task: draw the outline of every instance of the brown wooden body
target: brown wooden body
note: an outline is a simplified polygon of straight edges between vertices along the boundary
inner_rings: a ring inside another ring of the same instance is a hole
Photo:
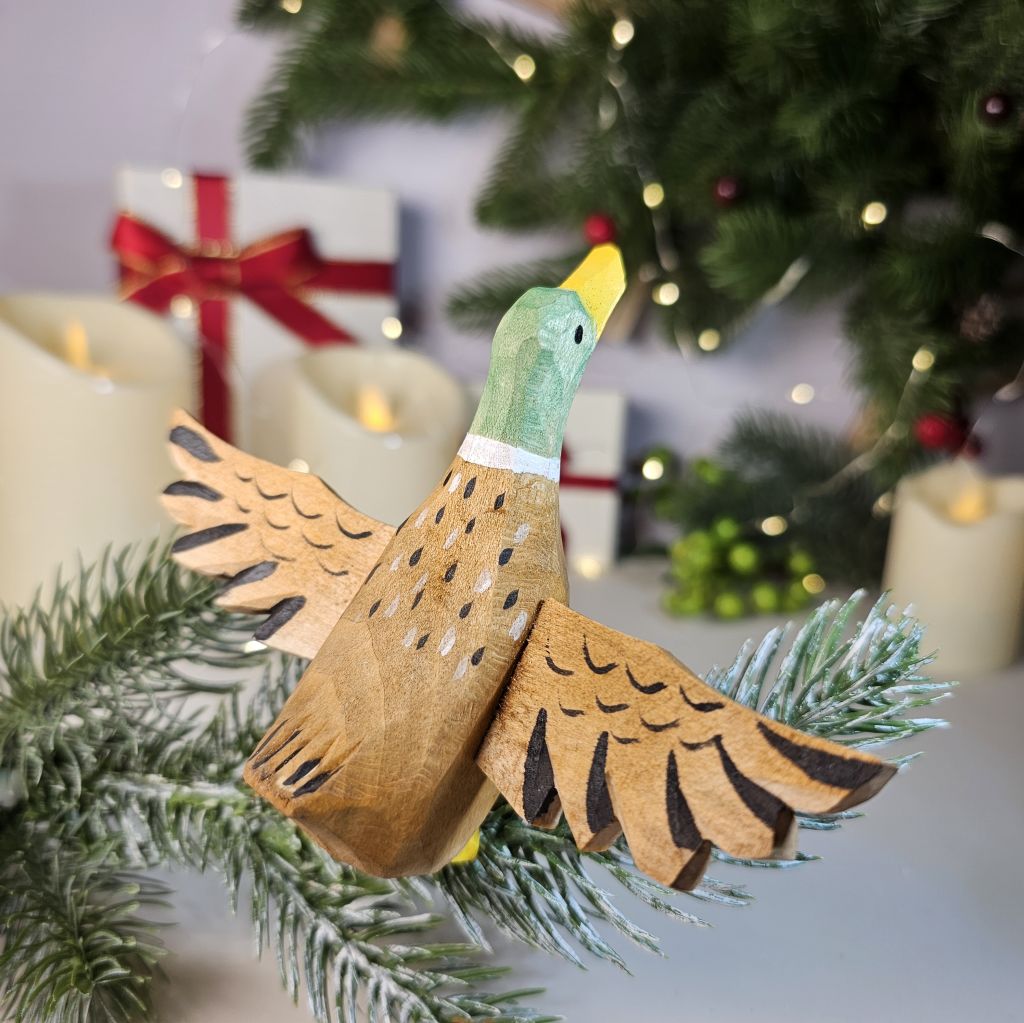
[[[284,813],[298,820],[333,856],[380,877],[434,872],[456,855],[482,821],[498,794],[473,759],[492,720],[497,701],[542,599],[566,600],[565,562],[559,537],[557,484],[542,477],[480,466],[455,458],[450,473],[398,531],[331,633],[246,768],[245,779]]]

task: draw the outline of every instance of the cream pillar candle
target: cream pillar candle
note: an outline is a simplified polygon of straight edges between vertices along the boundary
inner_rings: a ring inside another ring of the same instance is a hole
[[[440,479],[463,439],[469,418],[463,387],[441,367],[422,355],[402,350],[378,350],[346,345],[313,350],[298,359],[291,372],[288,431],[291,457],[305,464],[358,510],[392,524],[399,524]]]
[[[35,293],[0,297],[0,602],[12,605],[26,603],[39,586],[52,580],[59,564],[74,572],[79,556],[91,561],[106,547],[156,535],[165,523],[156,496],[174,476],[163,450],[169,413],[177,405],[189,406],[191,369],[187,349],[164,323],[147,312],[106,298]]]
[[[985,672],[1011,663],[1018,649],[1024,589],[1024,477],[987,478],[969,462],[960,459],[903,479],[897,490],[884,582],[898,605],[910,604],[927,631],[927,646],[938,651],[937,667],[947,674]]]

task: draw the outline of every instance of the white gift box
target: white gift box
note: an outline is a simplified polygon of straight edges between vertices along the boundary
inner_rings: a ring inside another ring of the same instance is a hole
[[[623,465],[627,402],[621,393],[599,390],[580,390],[575,399],[565,429],[560,495],[561,516],[567,560],[571,568],[587,578],[599,575],[613,563],[618,551],[621,497],[619,487]]]
[[[398,209],[395,195],[385,191],[355,187],[342,181],[245,173],[227,183],[228,231],[234,251],[296,228],[308,230],[316,255],[327,261],[394,264],[398,254]],[[303,339],[243,294],[234,294],[228,300],[228,387],[230,396],[232,443],[274,461],[285,457],[282,428],[287,392],[285,373],[307,346]],[[149,170],[126,168],[117,175],[118,211],[144,222],[173,240],[183,251],[195,251],[197,242],[195,178],[175,169]],[[361,344],[388,344],[382,331],[383,322],[397,313],[395,294],[310,289],[298,297]],[[198,348],[200,344],[196,306],[186,299],[169,303],[172,314],[181,321],[183,335]]]

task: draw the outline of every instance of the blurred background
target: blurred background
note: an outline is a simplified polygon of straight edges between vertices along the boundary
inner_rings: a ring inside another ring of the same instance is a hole
[[[443,471],[470,420],[499,316],[527,286],[557,283],[592,244],[621,245],[631,285],[590,364],[567,430],[562,483],[563,540],[584,611],[663,643],[700,668],[729,656],[743,636],[807,609],[823,594],[889,590],[927,625],[940,676],[1000,680],[965,716],[960,755],[1012,782],[1021,770],[1002,711],[1019,698],[1024,544],[1024,16],[1014,0],[859,3],[770,0],[461,0],[181,0],[177,3],[37,0],[0,9],[0,602],[26,605],[59,567],[167,529],[153,496],[174,477],[162,449],[168,411],[182,404],[233,443],[292,468],[317,473],[364,511],[397,524]],[[936,995],[927,1018],[964,1018],[989,998],[992,1018],[1013,1019],[1003,958],[1017,946],[995,888],[978,887],[983,909],[952,906],[928,923],[948,868],[937,850],[914,845],[919,791],[876,824],[904,837],[918,911],[911,933],[976,934],[984,984]],[[222,984],[214,970],[170,1010],[177,1019],[253,1018],[273,980],[251,971],[242,933],[229,932]],[[802,906],[813,928],[830,893],[864,942],[878,921],[821,883]],[[996,786],[989,809],[1004,842],[1020,840],[1020,797]],[[672,1019],[682,983],[644,966],[653,1018]],[[207,953],[188,955],[189,936],[210,927],[202,888],[188,888],[196,921],[180,942],[186,978]],[[720,1019],[768,1018],[743,991],[731,993]],[[717,959],[698,1001],[709,1019],[723,967]],[[915,1018],[894,985],[879,1019]],[[619,980],[603,973],[586,1010],[592,1018]],[[744,940],[755,959],[774,941],[768,921]],[[933,777],[933,796],[967,782],[951,768]],[[859,968],[876,976],[890,968],[859,946]],[[764,954],[762,983],[777,983],[779,963]],[[815,1012],[816,1020],[858,1018],[839,1008]],[[841,862],[854,871],[871,834]],[[961,865],[981,855],[965,838]]]

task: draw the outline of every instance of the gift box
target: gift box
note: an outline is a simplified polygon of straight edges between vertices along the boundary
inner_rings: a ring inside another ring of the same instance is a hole
[[[584,577],[593,578],[605,571],[615,560],[618,550],[621,501],[619,487],[623,464],[626,421],[626,399],[621,393],[599,390],[581,390],[576,396],[565,428],[560,483],[560,502],[563,539],[569,566]]]
[[[289,371],[297,356],[310,346],[353,343],[384,344],[400,330],[393,281],[398,248],[398,209],[394,194],[329,180],[255,174],[229,179],[220,176],[127,168],[117,176],[118,213],[111,238],[120,274],[122,296],[174,317],[197,352],[197,408],[204,422],[218,434],[247,450],[276,461],[286,456],[281,424],[285,421]]]

